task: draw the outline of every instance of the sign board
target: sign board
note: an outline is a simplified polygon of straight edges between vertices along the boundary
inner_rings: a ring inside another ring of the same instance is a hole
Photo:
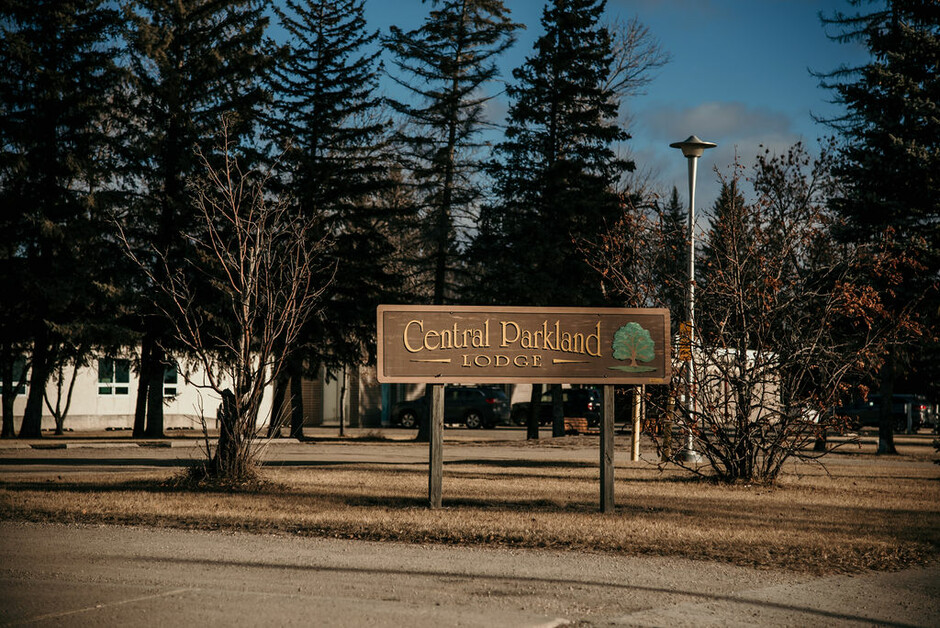
[[[679,329],[678,350],[678,360],[685,362],[692,360],[692,327],[690,323],[681,321]]]
[[[377,313],[377,379],[383,383],[548,383],[647,384],[668,383],[670,376],[670,318],[667,309],[498,307],[379,305]]]

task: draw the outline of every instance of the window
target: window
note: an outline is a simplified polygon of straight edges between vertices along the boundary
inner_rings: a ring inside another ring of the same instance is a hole
[[[98,360],[98,395],[127,395],[129,392],[129,383],[130,361],[125,359],[103,358]]]
[[[26,358],[23,356],[19,356],[14,360],[10,385],[11,386],[17,385],[23,374],[24,369],[26,366]],[[22,395],[26,394],[29,380],[25,379],[23,385],[18,388],[16,392],[17,395]],[[4,389],[5,383],[0,375],[0,394]]]
[[[177,363],[174,361],[165,367],[164,374],[164,397],[176,397],[178,390],[178,368]]]

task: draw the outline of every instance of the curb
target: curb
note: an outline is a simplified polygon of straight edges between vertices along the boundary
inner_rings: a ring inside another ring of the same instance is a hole
[[[131,440],[127,439],[115,440],[87,441],[55,440],[29,440],[21,441],[16,439],[0,440],[0,451],[7,450],[22,450],[31,449],[35,450],[90,449],[147,448],[182,448],[205,447],[205,439],[186,438],[184,439],[147,440]],[[263,446],[294,445],[303,444],[295,439],[281,438],[279,439],[258,439],[256,443]],[[209,438],[210,445],[215,445],[218,438]]]
[[[0,442],[0,451],[7,450],[20,450],[31,449],[35,450],[92,449],[113,449],[134,447],[153,448],[168,448],[189,447],[199,443],[193,439],[184,441],[139,441],[99,442],[19,442],[15,441],[9,442]]]

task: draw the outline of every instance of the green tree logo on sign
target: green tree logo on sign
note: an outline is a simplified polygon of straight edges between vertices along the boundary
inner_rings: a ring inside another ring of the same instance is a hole
[[[631,322],[621,327],[615,332],[612,343],[613,357],[618,360],[630,360],[630,364],[612,366],[608,369],[629,372],[645,372],[654,371],[656,367],[640,365],[636,362],[650,362],[655,358],[654,343],[649,332],[637,323]]]

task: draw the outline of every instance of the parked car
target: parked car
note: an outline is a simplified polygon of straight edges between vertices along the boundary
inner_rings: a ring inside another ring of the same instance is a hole
[[[602,408],[602,399],[601,394],[597,389],[589,388],[563,389],[562,394],[564,417],[571,418],[585,418],[591,426],[599,425]],[[544,392],[541,398],[539,422],[543,425],[552,423],[552,392]],[[531,402],[520,402],[512,404],[511,419],[517,425],[525,424],[530,411]]]
[[[476,387],[446,387],[444,393],[444,422],[448,424],[465,424],[469,429],[492,428],[509,420],[509,399],[503,391],[496,388],[478,386]],[[392,423],[408,428],[416,427],[426,414],[428,402],[426,396],[415,400],[400,402],[393,407],[391,417]]]
[[[899,433],[908,431],[908,415],[910,415],[911,430],[915,432],[923,425],[929,422],[929,404],[925,396],[912,394],[897,394],[892,396],[892,417],[894,424],[894,431]],[[851,403],[837,409],[837,414],[848,417],[855,428],[867,426],[878,426],[880,418],[881,396],[876,394],[870,396],[866,399],[856,399]]]

